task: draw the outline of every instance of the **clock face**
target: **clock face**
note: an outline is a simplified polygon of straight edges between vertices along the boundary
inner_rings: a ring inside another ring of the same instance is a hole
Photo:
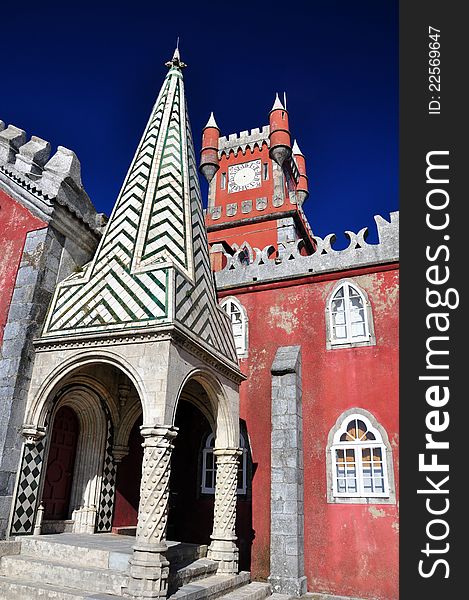
[[[228,171],[228,193],[238,192],[259,187],[261,184],[261,159],[240,164],[229,166]]]

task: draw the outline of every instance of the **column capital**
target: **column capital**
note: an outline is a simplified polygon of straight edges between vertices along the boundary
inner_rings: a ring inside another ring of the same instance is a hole
[[[23,424],[22,429],[22,434],[26,439],[26,444],[33,444],[39,441],[45,436],[46,432],[44,427],[38,427],[32,424]]]
[[[115,463],[120,463],[124,457],[128,455],[129,453],[129,448],[128,446],[118,445],[113,445],[112,450],[112,455],[114,459]]]
[[[169,425],[158,425],[150,426],[142,425],[140,429],[141,434],[144,439],[143,446],[162,447],[166,447],[177,435],[179,428]]]
[[[238,457],[242,454],[242,450],[239,448],[215,448],[213,453],[217,458],[218,461],[222,462],[223,458],[228,461],[231,458],[238,460]]]

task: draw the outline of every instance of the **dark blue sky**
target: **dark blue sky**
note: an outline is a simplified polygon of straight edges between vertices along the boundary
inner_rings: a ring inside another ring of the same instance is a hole
[[[109,215],[167,69],[163,63],[171,57],[178,35],[182,59],[190,66],[184,72],[193,134],[198,152],[202,130],[212,109],[223,135],[267,124],[275,93],[286,90],[292,133],[306,157],[310,184],[310,197],[304,207],[315,233],[321,236],[369,226],[375,240],[373,214],[387,215],[398,208],[398,65],[397,0],[271,2],[137,2],[38,2],[5,3],[2,8],[0,103],[0,119],[50,141],[54,148],[59,144],[74,150],[82,162],[82,180],[97,209]],[[340,235],[337,247],[348,245]],[[207,187],[201,182],[205,201]]]

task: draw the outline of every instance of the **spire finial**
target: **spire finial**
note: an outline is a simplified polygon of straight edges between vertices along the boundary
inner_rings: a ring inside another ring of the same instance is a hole
[[[166,62],[165,65],[169,68],[175,67],[181,69],[187,66],[180,58],[179,45],[179,37],[178,35],[177,40],[176,47],[172,58],[171,61]]]
[[[300,149],[296,139],[295,139],[293,144],[292,151],[293,155],[299,155],[303,156],[303,154]]]
[[[278,93],[276,93],[276,95],[274,103],[272,108],[271,111],[279,109],[284,109],[284,107],[282,104],[282,103],[279,98]]]
[[[213,127],[219,129],[219,128],[216,122],[213,112],[211,112],[209,119],[204,129],[209,127]]]

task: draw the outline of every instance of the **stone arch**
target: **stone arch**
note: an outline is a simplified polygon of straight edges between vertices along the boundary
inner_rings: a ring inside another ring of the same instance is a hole
[[[238,414],[234,414],[229,405],[228,399],[223,386],[215,375],[208,368],[198,368],[189,372],[180,384],[176,400],[172,408],[170,419],[171,426],[174,424],[177,408],[185,387],[193,380],[200,384],[206,393],[209,401],[210,411],[210,415],[205,406],[203,411],[214,428],[214,432],[216,436],[215,448],[238,448],[239,440],[239,419]]]
[[[72,408],[76,415],[80,426],[80,434],[78,440],[70,500],[70,515],[73,521],[73,532],[80,532],[93,533],[95,529],[96,517],[101,489],[103,460],[108,432],[108,424],[99,394],[88,386],[73,384],[57,397],[49,409],[46,419],[46,426],[52,430],[56,414],[61,408],[66,406]],[[50,442],[50,435],[48,440],[44,459],[46,465]]]
[[[140,402],[133,402],[130,406],[126,407],[126,411],[122,418],[116,431],[114,443],[116,447],[123,448],[127,448],[130,434],[137,420],[142,414],[142,407]]]
[[[51,404],[62,386],[81,368],[87,365],[98,364],[108,364],[116,368],[127,376],[134,386],[140,399],[145,419],[145,409],[148,404],[146,400],[147,396],[145,384],[133,366],[121,356],[111,351],[103,349],[98,352],[83,352],[74,355],[59,365],[46,376],[29,405],[25,418],[26,425],[44,430],[46,420]],[[110,396],[105,392],[106,397]]]

